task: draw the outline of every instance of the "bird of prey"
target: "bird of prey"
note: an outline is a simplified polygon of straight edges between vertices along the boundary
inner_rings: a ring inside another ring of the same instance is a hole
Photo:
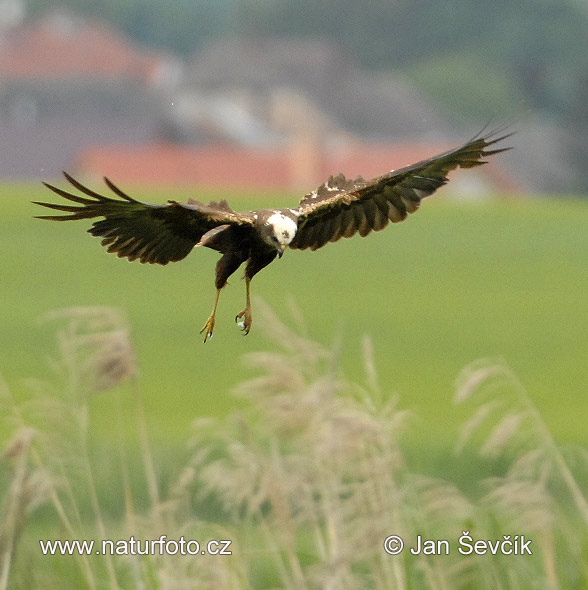
[[[185,204],[171,200],[164,204],[150,204],[139,202],[126,194],[105,177],[104,182],[117,198],[106,197],[86,187],[66,173],[65,178],[82,196],[45,183],[45,187],[74,204],[34,203],[68,214],[42,216],[38,218],[56,221],[102,218],[92,224],[89,233],[102,238],[101,244],[119,257],[164,265],[185,258],[193,248],[204,247],[216,250],[222,254],[216,266],[216,295],[212,311],[202,330],[205,342],[212,337],[220,293],[230,276],[245,262],[246,306],[235,318],[245,334],[249,333],[252,321],[250,297],[250,283],[253,277],[277,257],[281,258],[286,248],[315,250],[327,244],[359,233],[362,237],[373,231],[382,230],[390,221],[399,222],[418,209],[421,199],[431,195],[448,181],[447,174],[458,167],[469,168],[484,164],[487,157],[510,149],[494,145],[510,136],[500,131],[481,133],[463,145],[433,157],[366,181],[362,178],[347,179],[341,174],[330,178],[316,189],[304,196],[297,207],[284,209],[262,209],[237,213],[223,200],[207,204],[191,199]]]

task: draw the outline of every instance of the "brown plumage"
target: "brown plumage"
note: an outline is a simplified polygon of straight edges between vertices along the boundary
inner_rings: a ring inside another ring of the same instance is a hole
[[[421,200],[434,192],[448,181],[447,174],[458,167],[468,168],[484,164],[486,157],[505,151],[510,148],[488,148],[510,136],[496,131],[475,137],[464,145],[436,156],[367,181],[361,178],[347,179],[340,173],[304,197],[296,209],[266,209],[237,213],[224,201],[205,204],[191,199],[186,203],[148,204],[137,201],[123,192],[108,179],[104,179],[108,187],[118,198],[106,197],[89,189],[64,172],[67,181],[84,196],[80,196],[46,183],[47,188],[76,205],[35,202],[39,205],[68,214],[39,216],[39,218],[55,221],[103,218],[92,223],[89,233],[102,238],[102,245],[118,256],[146,263],[165,264],[183,259],[194,247],[203,246],[219,251],[222,255],[216,266],[216,298],[212,313],[203,327],[206,342],[213,334],[218,298],[230,275],[245,261],[246,307],[235,319],[241,321],[244,333],[248,333],[251,325],[250,282],[254,275],[283,253],[286,248],[315,250],[330,242],[383,229],[390,222],[399,222],[418,209]]]

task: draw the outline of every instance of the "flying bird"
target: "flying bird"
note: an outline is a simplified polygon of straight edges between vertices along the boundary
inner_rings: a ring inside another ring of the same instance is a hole
[[[297,207],[284,209],[262,209],[237,213],[223,200],[207,204],[191,199],[186,204],[171,200],[166,204],[151,204],[139,202],[126,194],[107,178],[103,180],[117,198],[106,197],[86,187],[64,172],[65,178],[82,196],[45,183],[46,188],[76,205],[34,202],[39,205],[68,214],[42,216],[38,218],[56,221],[103,218],[92,223],[89,233],[102,238],[101,244],[119,257],[125,257],[130,261],[165,265],[185,258],[194,248],[203,247],[214,249],[222,254],[216,265],[216,294],[212,311],[201,331],[205,342],[213,336],[220,293],[230,276],[245,262],[246,306],[235,318],[245,334],[249,333],[252,321],[250,297],[250,284],[253,277],[277,257],[281,258],[286,248],[315,250],[327,244],[359,233],[362,237],[386,227],[389,221],[399,222],[418,209],[420,201],[448,182],[447,174],[458,167],[469,168],[484,164],[487,157],[511,149],[495,147],[497,143],[511,136],[498,131],[480,134],[461,146],[438,155],[366,181],[361,177],[347,179],[341,174],[330,178],[316,189],[304,196]]]

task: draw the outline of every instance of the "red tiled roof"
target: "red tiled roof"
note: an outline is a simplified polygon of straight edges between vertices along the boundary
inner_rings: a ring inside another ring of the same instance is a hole
[[[285,152],[281,150],[258,148],[242,148],[231,145],[214,145],[198,147],[182,146],[170,144],[157,144],[151,145],[126,147],[122,146],[109,146],[89,148],[81,154],[76,166],[82,173],[92,176],[105,175],[116,181],[134,184],[183,185],[197,185],[235,187],[256,187],[281,188],[288,185],[288,166]]]
[[[152,82],[162,58],[144,50],[136,48],[126,38],[107,28],[67,16],[59,17],[49,17],[34,24],[13,31],[0,41],[0,78],[11,78],[24,79],[29,78],[42,79],[76,77],[103,77],[114,78],[121,77],[139,80],[145,83]]]
[[[230,145],[182,146],[166,144],[127,147],[121,146],[106,146],[90,148],[81,153],[75,166],[77,172],[90,177],[108,176],[116,183],[152,185],[197,185],[211,187],[258,189],[262,188],[311,190],[332,175],[342,172],[348,177],[354,177],[360,174],[367,179],[380,175],[394,168],[417,162],[447,150],[448,146],[424,144],[404,145],[400,144],[384,145],[356,143],[341,150],[314,153],[304,157],[307,173],[301,173],[300,161],[294,161],[298,152],[287,147],[255,148]],[[483,176],[485,184],[498,191],[517,192],[517,184],[505,174],[494,161],[476,171]]]

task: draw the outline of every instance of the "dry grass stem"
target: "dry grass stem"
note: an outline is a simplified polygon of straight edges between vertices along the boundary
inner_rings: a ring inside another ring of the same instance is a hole
[[[373,344],[367,337],[356,346],[363,355],[365,382],[350,383],[339,366],[339,346],[326,347],[309,340],[300,311],[292,310],[297,331],[287,328],[263,302],[257,301],[258,321],[272,342],[271,351],[246,354],[244,361],[257,375],[234,388],[242,409],[221,420],[201,417],[194,422],[189,458],[172,481],[162,485],[153,455],[137,377],[137,366],[128,326],[120,312],[106,308],[76,308],[49,313],[46,319],[60,322],[52,382],[35,381],[33,397],[19,404],[0,380],[0,402],[14,435],[0,462],[9,476],[3,489],[0,540],[0,589],[25,590],[38,576],[57,581],[52,587],[85,587],[97,590],[409,590],[517,590],[521,588],[577,589],[588,584],[585,556],[588,505],[577,476],[588,462],[580,453],[572,464],[553,439],[526,390],[502,361],[484,360],[465,368],[458,381],[456,400],[472,411],[455,445],[467,473],[458,481],[436,477],[413,466],[402,444],[410,415],[380,386]],[[43,502],[54,506],[59,534],[70,539],[87,537],[153,539],[232,539],[232,556],[145,555],[73,557],[51,570],[51,560],[35,561],[36,574],[19,552],[29,515]],[[134,410],[141,483],[147,490],[145,503],[137,502],[132,454],[127,451],[129,420],[119,421],[120,498],[126,513],[113,522],[105,511],[87,396],[124,384]],[[533,539],[533,556],[460,555],[456,549],[457,538],[466,530],[476,539],[501,540],[519,534]],[[450,554],[410,553],[418,539],[450,540]],[[400,535],[406,543],[403,555],[387,555],[383,543],[389,535]],[[478,468],[492,466],[496,476],[481,480]],[[198,519],[200,507],[219,518]]]

